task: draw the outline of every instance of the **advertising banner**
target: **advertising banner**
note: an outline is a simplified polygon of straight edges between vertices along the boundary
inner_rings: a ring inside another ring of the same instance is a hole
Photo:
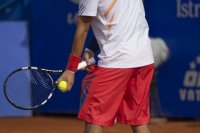
[[[6,77],[15,69],[30,65],[29,43],[28,35],[27,24],[26,22],[25,22],[0,22],[0,72],[0,84],[1,88],[0,95],[0,116],[31,116],[32,112],[30,111],[24,111],[17,109],[10,104],[6,99],[4,95],[3,88],[3,84]]]
[[[157,69],[157,91],[154,95],[154,97],[157,97],[155,101],[157,105],[155,110],[158,116],[181,117],[189,117],[200,118],[200,85],[199,74],[200,66],[199,68],[200,48],[200,38],[199,34],[200,30],[200,0],[180,0],[162,1],[156,0],[153,2],[146,0],[145,3],[146,11],[146,15],[149,23],[150,29],[150,37],[158,37],[163,39],[167,45],[169,49],[169,56],[167,62],[165,63]]]

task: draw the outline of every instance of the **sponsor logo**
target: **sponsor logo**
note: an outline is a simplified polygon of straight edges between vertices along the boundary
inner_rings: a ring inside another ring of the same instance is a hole
[[[66,17],[67,21],[67,24],[70,25],[76,24],[77,17],[77,13],[71,12],[70,11],[67,15],[67,19]]]
[[[79,10],[78,14],[81,15],[82,15],[82,14],[85,10],[86,8],[84,4],[82,4],[79,6]]]
[[[198,56],[194,59],[194,60],[190,62],[189,67],[189,68],[185,73],[183,83],[183,87],[179,90],[180,100],[184,102],[200,102],[200,55]]]
[[[176,0],[177,6],[177,18],[191,18],[195,19],[200,18],[200,3],[194,2],[192,1],[194,0],[186,0],[188,1],[184,0],[185,1],[181,0]]]

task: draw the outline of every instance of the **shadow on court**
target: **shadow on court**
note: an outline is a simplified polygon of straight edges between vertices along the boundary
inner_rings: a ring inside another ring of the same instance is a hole
[[[76,117],[62,116],[35,116],[37,117],[21,118],[0,118],[0,133],[82,133],[83,131],[84,125],[83,121],[79,120],[76,119]],[[151,122],[150,126],[152,133],[200,133],[200,121],[180,121],[171,120],[167,121],[161,121]],[[114,124],[116,125],[112,128],[104,128],[104,133],[131,133],[131,129],[127,126],[126,126],[119,124]]]

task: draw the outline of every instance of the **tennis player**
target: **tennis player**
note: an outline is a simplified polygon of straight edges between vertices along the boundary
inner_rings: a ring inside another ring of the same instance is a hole
[[[81,97],[86,97],[81,107],[78,118],[85,120],[85,129],[84,133],[102,133],[102,127],[107,126],[112,126],[116,122],[129,125],[138,133],[150,133],[149,129],[147,125],[150,119],[149,106],[149,88],[154,69],[154,62],[150,42],[148,35],[149,29],[145,16],[142,0],[80,0],[79,4],[78,21],[71,54],[70,54],[67,65],[66,70],[57,81],[66,80],[69,84],[68,89],[70,90],[74,81],[75,73],[77,70],[78,63],[80,62],[83,49],[88,30],[91,25],[99,46],[100,50],[98,65],[96,68],[92,69],[83,80],[82,87],[82,93]],[[94,54],[84,54],[85,60]]]

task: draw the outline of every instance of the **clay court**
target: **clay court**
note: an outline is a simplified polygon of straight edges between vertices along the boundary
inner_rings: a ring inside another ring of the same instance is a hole
[[[72,116],[36,116],[38,117],[20,118],[0,118],[0,133],[82,133],[83,131],[84,125],[83,121],[77,120],[76,117]],[[200,121],[194,120],[173,120],[157,119],[153,119],[150,125],[150,126],[152,133],[200,133]],[[114,124],[116,125],[112,128],[104,128],[104,133],[131,133],[131,131],[129,127],[119,124]]]

